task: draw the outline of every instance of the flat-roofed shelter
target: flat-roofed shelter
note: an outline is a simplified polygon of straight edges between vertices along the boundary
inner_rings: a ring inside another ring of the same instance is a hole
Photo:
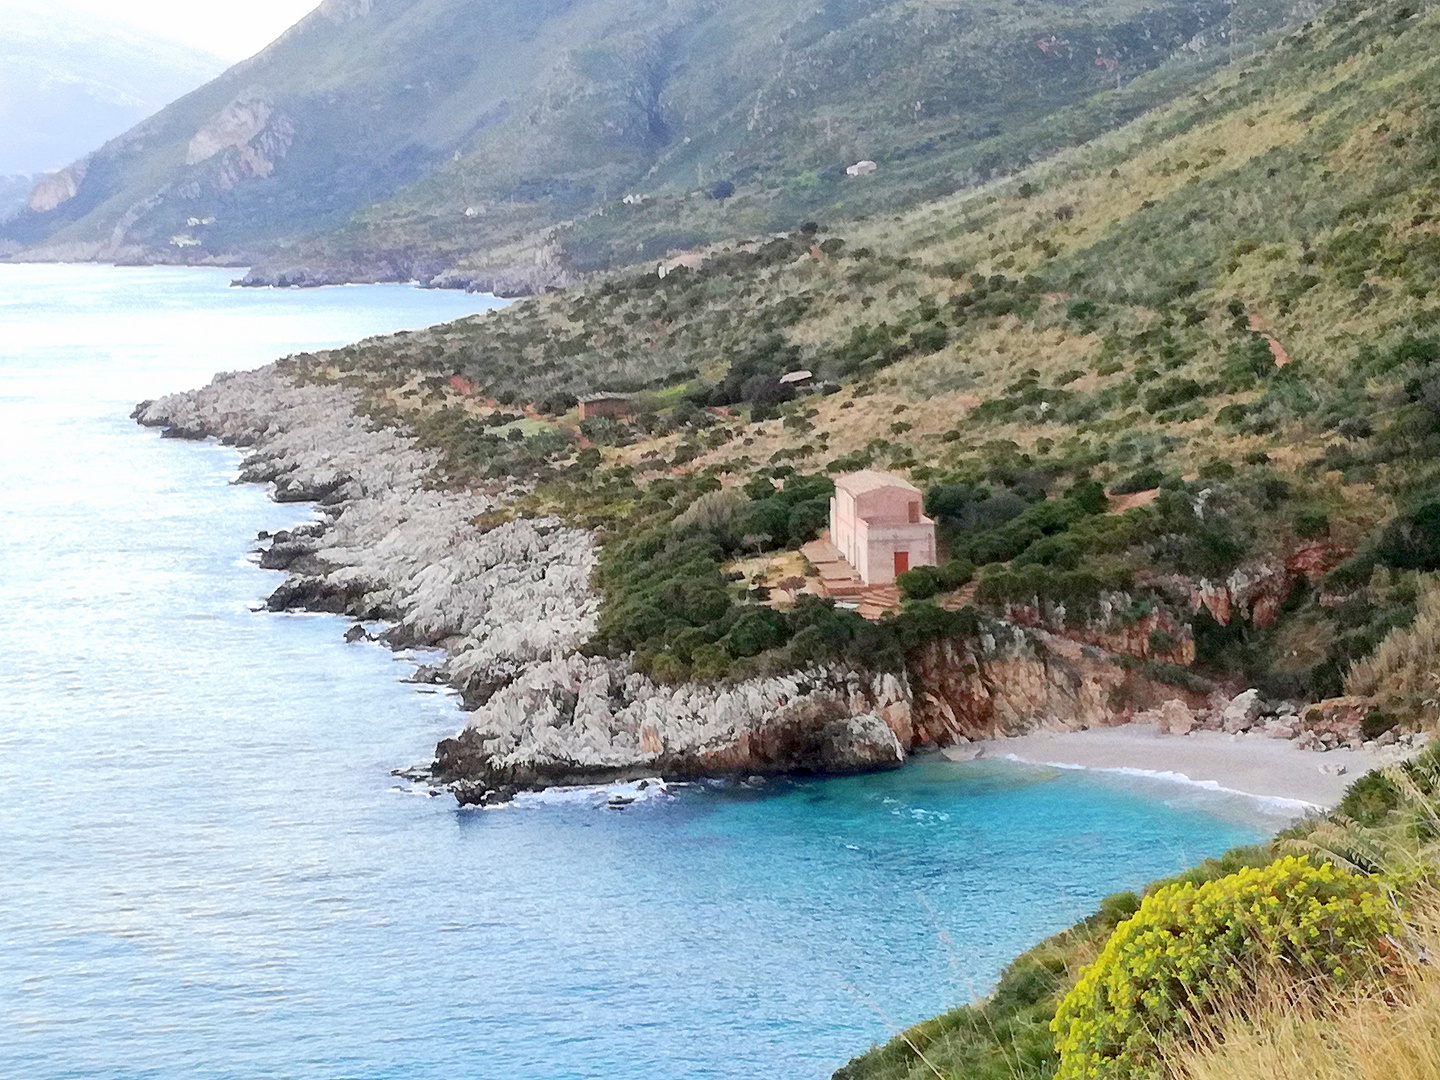
[[[630,414],[632,407],[632,401],[629,395],[617,393],[599,393],[579,399],[578,406],[578,419],[583,420],[600,417],[623,418]]]
[[[836,491],[831,500],[830,541],[866,584],[889,584],[901,573],[917,566],[937,564],[935,522],[923,514],[921,491],[901,477],[865,469],[836,479]]]

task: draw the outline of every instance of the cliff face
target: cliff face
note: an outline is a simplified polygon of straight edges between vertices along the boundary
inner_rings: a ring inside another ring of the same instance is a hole
[[[920,647],[911,654],[909,672],[916,694],[912,709],[913,745],[947,745],[958,741],[987,739],[1019,734],[1039,728],[1070,729],[1119,724],[1131,719],[1135,713],[1158,707],[1166,701],[1193,697],[1174,687],[1155,682],[1120,664],[1116,656],[1097,647],[1044,631],[997,621],[989,624],[975,639],[941,639]]]
[[[489,802],[506,798],[518,787],[584,783],[660,775],[675,778],[761,773],[841,773],[899,766],[905,759],[909,732],[909,691],[903,679],[828,667],[728,685],[661,686],[619,662],[570,656],[529,668],[476,711],[459,737],[439,745],[435,770],[463,802]]]

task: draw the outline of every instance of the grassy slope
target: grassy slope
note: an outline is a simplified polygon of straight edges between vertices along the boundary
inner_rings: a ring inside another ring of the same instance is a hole
[[[467,273],[544,258],[559,243],[572,270],[625,262],[706,239],[791,225],[804,216],[912,205],[1077,142],[1170,97],[1239,48],[1284,22],[1290,7],[1275,0],[1138,5],[1121,0],[1094,0],[1058,8],[1023,0],[1000,0],[986,7],[909,0],[808,2],[595,0],[487,4],[480,19],[471,0],[379,0],[368,14],[345,22],[316,14],[269,50],[172,106],[94,156],[79,197],[48,214],[24,216],[4,228],[9,239],[46,245],[109,244],[119,223],[125,244],[164,249],[190,218],[216,218],[185,257],[270,252],[278,262],[347,262],[427,275],[448,267]],[[185,149],[194,132],[240,94],[256,91],[295,126],[293,144],[268,177],[231,182],[233,154],[186,167]],[[842,167],[865,155],[885,166],[865,182],[845,183]],[[723,179],[738,189],[729,203],[691,196]],[[620,196],[639,189],[656,197],[644,207],[622,207]],[[1118,78],[1127,89],[1096,96]]]
[[[981,530],[963,508],[948,520],[950,549],[983,569],[980,602],[1070,596],[1097,583],[1065,576],[1081,569],[1132,582],[1145,604],[1167,605],[1195,637],[1204,675],[1311,700],[1340,693],[1344,670],[1414,612],[1413,570],[1436,568],[1436,552],[1362,556],[1322,587],[1315,572],[1268,627],[1249,624],[1243,611],[1227,628],[1188,612],[1188,587],[1318,544],[1323,570],[1372,543],[1379,526],[1432,490],[1440,420],[1433,397],[1440,301],[1432,287],[1440,256],[1433,187],[1440,136],[1435,120],[1437,10],[1347,5],[1173,104],[1016,178],[899,215],[876,215],[828,233],[719,246],[701,270],[614,277],[471,321],[344,351],[307,366],[389,389],[416,372],[433,382],[387,398],[396,415],[423,423],[472,473],[511,467],[486,448],[483,424],[430,423],[436,410],[460,404],[443,379],[459,373],[503,402],[541,404],[560,433],[576,426],[566,402],[591,389],[648,390],[639,422],[600,435],[605,495],[570,441],[536,442],[524,468],[546,461],[538,501],[626,531],[625,512],[657,478],[686,484],[650,498],[676,514],[708,483],[738,484],[791,467],[834,472],[869,464],[908,470],[926,486],[963,482],[1012,501],[1059,494],[1088,482],[1166,489],[1154,503],[1119,517],[1053,523]],[[751,372],[779,372],[800,364],[841,390],[784,405],[774,419],[741,403],[715,413],[681,402],[717,402]]]

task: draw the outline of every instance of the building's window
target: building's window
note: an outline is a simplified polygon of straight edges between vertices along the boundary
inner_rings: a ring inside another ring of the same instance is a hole
[[[909,522],[913,524],[918,524],[920,519],[920,503],[916,501],[909,502]]]

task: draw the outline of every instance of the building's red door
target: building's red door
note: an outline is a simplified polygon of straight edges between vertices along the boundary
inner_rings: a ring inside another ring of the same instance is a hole
[[[894,552],[894,571],[897,576],[908,571],[910,567],[910,556],[908,552]]]

